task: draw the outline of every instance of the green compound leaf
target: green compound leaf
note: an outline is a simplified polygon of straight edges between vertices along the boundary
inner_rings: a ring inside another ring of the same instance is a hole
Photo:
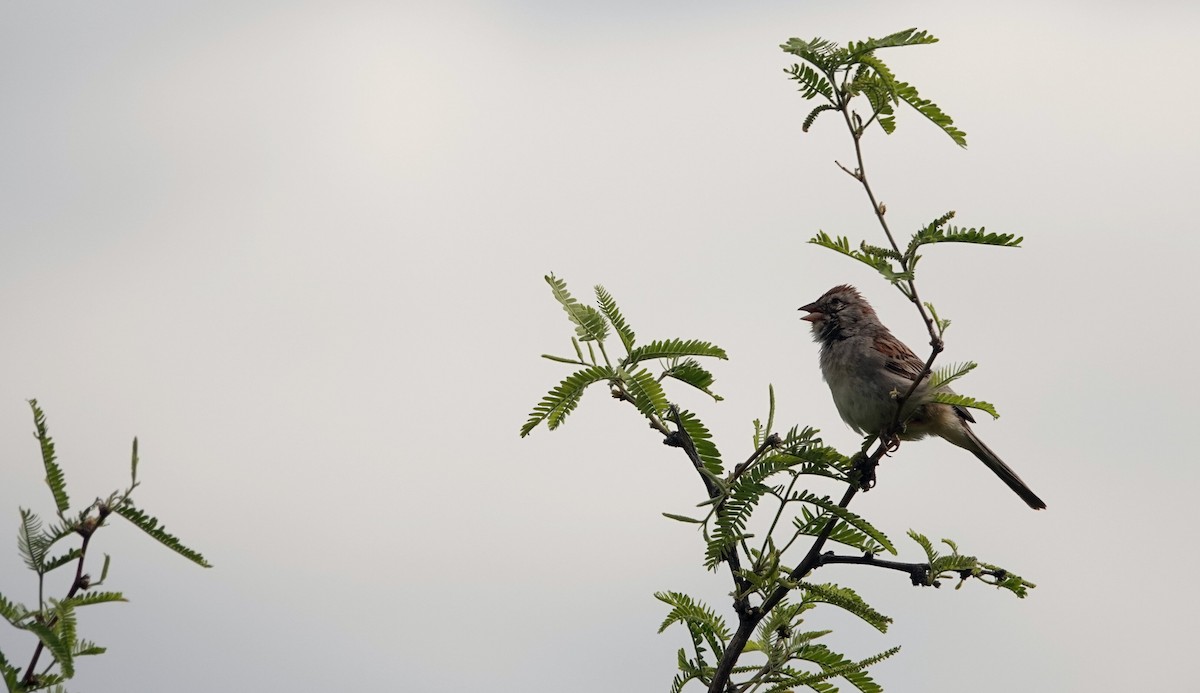
[[[883,37],[878,39],[872,38],[860,42],[850,41],[847,46],[847,58],[861,60],[863,56],[868,55],[877,49],[937,43],[938,39],[927,32],[916,28],[908,28]]]
[[[955,406],[980,410],[990,414],[994,419],[998,419],[999,415],[992,404],[966,396],[947,392],[936,392],[929,395],[932,401]]]
[[[74,675],[73,660],[73,643],[64,642],[57,631],[35,620],[31,620],[24,623],[21,627],[35,634],[55,659],[61,668],[64,676],[69,678]]]
[[[69,509],[69,498],[66,491],[64,474],[56,461],[55,446],[48,432],[43,411],[39,407],[36,398],[27,400],[34,414],[36,436],[39,442],[46,474],[45,480],[51,491],[60,516]]]
[[[20,622],[30,613],[24,605],[9,600],[0,593],[0,615],[11,624],[18,627]]]
[[[5,657],[2,651],[0,651],[0,675],[6,684],[6,690],[12,693],[20,690],[19,683],[20,668],[10,664]]]
[[[862,249],[851,250],[848,238],[841,236],[835,238],[830,236],[825,231],[820,231],[809,242],[835,251],[859,261],[873,268],[893,284],[903,281],[909,281],[913,279],[912,271],[904,271],[894,266],[886,255],[875,252],[884,250],[864,245]]]
[[[684,430],[692,441],[701,460],[706,470],[715,476],[719,477],[724,473],[720,452],[713,442],[711,433],[699,419],[692,412],[685,410],[681,410],[678,416]]]
[[[701,366],[699,362],[690,357],[674,362],[665,369],[663,375],[683,382],[703,392],[711,397],[716,401],[722,401],[722,397],[714,393],[710,388],[715,379],[711,373]]]
[[[592,341],[602,342],[607,336],[607,323],[603,315],[594,308],[580,303],[571,296],[564,281],[551,274],[545,276],[546,282],[551,286],[554,297],[563,307],[569,318],[576,326],[576,332],[580,340],[585,342]]]
[[[821,534],[830,520],[834,521],[834,527],[827,539],[831,541],[855,548],[865,553],[878,554],[885,550],[884,546],[875,540],[871,536],[840,519],[832,517],[824,511],[814,513],[806,507],[801,507],[801,516],[794,519],[796,530],[799,534],[807,536],[817,536]]]
[[[966,133],[954,126],[953,119],[941,110],[935,103],[919,96],[916,88],[907,83],[897,81],[895,85],[895,94],[936,125],[952,139],[955,143],[964,148],[967,146]]]
[[[813,505],[836,517],[851,527],[865,534],[891,554],[896,555],[896,549],[887,536],[862,517],[840,506],[827,496],[822,497],[806,491],[794,494],[792,499]],[[804,525],[798,517],[795,523],[798,529]]]
[[[165,527],[161,526],[156,519],[146,514],[127,501],[113,510],[115,513],[128,520],[140,529],[165,546],[191,561],[203,567],[212,567],[201,554],[185,546],[175,537],[165,531]]]
[[[22,508],[18,510],[21,518],[18,537],[18,546],[19,552],[27,567],[41,575],[45,572],[43,568],[49,544],[49,540],[43,528],[42,522],[36,514],[29,510]]]
[[[937,390],[962,377],[977,367],[977,363],[968,361],[961,363],[953,363],[933,370],[929,377],[928,386],[931,390]]]
[[[662,415],[668,407],[668,403],[664,390],[656,378],[646,368],[633,373],[620,369],[616,370],[620,378],[624,383],[635,405],[644,415],[653,420]]]
[[[728,356],[722,348],[706,341],[694,340],[668,339],[670,340],[657,340],[633,349],[624,363],[628,366],[645,360],[697,356],[712,357],[727,360]]]
[[[549,429],[554,431],[577,406],[583,393],[590,385],[616,378],[616,372],[605,366],[594,366],[576,372],[566,378],[546,395],[530,414],[528,420],[521,428],[520,437],[525,437],[539,424],[545,420]]]
[[[109,592],[87,591],[70,598],[62,600],[60,604],[76,607],[105,603],[116,602],[124,602],[128,601],[121,593],[115,592]]]
[[[835,606],[853,614],[881,632],[886,632],[893,620],[870,607],[854,590],[831,583],[817,584],[804,582],[799,584],[803,594],[802,603],[823,603]]]
[[[614,329],[628,353],[632,350],[636,335],[623,316],[610,293],[601,285],[594,286],[600,310],[612,325]]]

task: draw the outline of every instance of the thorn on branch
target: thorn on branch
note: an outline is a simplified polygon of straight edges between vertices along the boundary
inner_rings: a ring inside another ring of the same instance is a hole
[[[863,180],[862,175],[860,169],[856,168],[852,171],[843,165],[839,162],[835,160],[835,164],[840,168],[846,173],[857,180],[861,181]]]

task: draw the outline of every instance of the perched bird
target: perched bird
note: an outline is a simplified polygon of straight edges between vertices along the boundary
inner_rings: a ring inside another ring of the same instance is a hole
[[[884,326],[871,306],[851,285],[841,285],[830,290],[814,302],[799,308],[809,313],[801,319],[811,322],[814,340],[820,344],[820,366],[842,419],[859,434],[887,434],[896,417],[896,399],[906,393],[924,368],[924,362]],[[1047,506],[1001,459],[978,438],[969,425],[975,421],[968,409],[929,401],[931,392],[926,379],[906,402],[900,421],[908,421],[897,434],[901,440],[917,440],[931,435],[940,437],[972,453],[1034,509],[1043,509]],[[949,387],[940,387],[938,392],[953,392]]]

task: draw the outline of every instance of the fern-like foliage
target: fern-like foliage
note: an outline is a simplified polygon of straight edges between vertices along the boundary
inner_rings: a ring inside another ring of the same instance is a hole
[[[819,496],[807,491],[800,491],[793,494],[788,500],[797,501],[815,506],[826,513],[835,517],[850,527],[864,534],[894,556],[897,550],[885,534],[876,528],[864,518],[840,506],[827,496]],[[798,531],[806,524],[798,517],[795,523]]]
[[[823,444],[813,428],[793,427],[784,434],[775,430],[775,392],[771,387],[767,421],[754,421],[753,455],[727,472],[710,432],[696,415],[671,403],[666,388],[678,380],[713,397],[713,374],[701,363],[703,358],[727,359],[726,351],[706,340],[666,339],[640,343],[612,295],[600,285],[595,287],[598,309],[578,303],[569,293],[564,282],[551,275],[546,280],[575,327],[574,357],[546,357],[577,367],[537,405],[520,431],[523,437],[543,422],[553,430],[575,409],[587,387],[606,382],[616,400],[633,406],[670,445],[684,448],[699,466],[710,496],[699,505],[707,515],[662,513],[669,519],[699,527],[705,542],[705,567],[728,566],[736,586],[732,594],[741,626],[754,625],[756,634],[742,650],[765,658],[765,663],[731,663],[734,677],[727,689],[781,692],[803,689],[831,693],[846,685],[865,693],[881,691],[865,668],[896,654],[897,647],[864,659],[852,659],[819,642],[831,631],[804,625],[806,611],[827,605],[844,610],[884,633],[891,620],[867,604],[854,590],[837,585],[806,582],[813,570],[829,563],[872,563],[885,568],[910,571],[916,580],[924,579],[924,565],[890,562],[874,556],[898,551],[884,532],[830,498],[805,489],[806,476],[820,476],[845,484],[858,484],[856,461]],[[819,40],[790,44],[808,60],[793,75],[810,96],[863,96],[872,106],[872,118],[885,119],[902,100],[904,85],[873,52],[881,48],[932,42],[932,37],[914,30],[843,47]],[[678,651],[678,669],[670,688],[678,693],[694,681],[708,687],[729,664],[731,631],[720,614],[702,602],[676,591],[655,594],[671,608],[658,632],[678,624],[687,629],[691,643]],[[919,247],[945,241],[986,242],[986,236],[948,226],[952,213],[939,218],[919,232],[907,250],[861,243],[853,248],[847,238],[820,233],[813,241],[872,267],[891,282],[910,291]],[[939,555],[925,539],[930,562],[929,580],[972,577],[1018,593],[1031,584],[956,550]],[[785,563],[784,555],[800,538],[816,536],[867,554],[861,558],[815,553],[798,566]],[[935,396],[957,406],[991,406],[943,390],[976,366],[969,362],[935,369],[929,377]],[[623,358],[612,358],[604,342],[615,333],[626,350]],[[766,532],[753,542],[749,528],[774,513]],[[852,63],[855,68],[838,83],[832,74]],[[948,325],[929,308],[940,331]],[[147,532],[159,529],[155,521],[145,518]],[[769,497],[768,511],[755,515]],[[833,103],[815,113],[840,108]]]
[[[68,678],[74,675],[73,656],[73,643],[64,641],[57,630],[37,620],[29,620],[23,624],[22,628],[36,635],[60,666],[63,676]]]
[[[78,548],[72,548],[64,554],[43,560],[41,573],[48,573],[79,558],[82,554]]]
[[[30,613],[24,605],[9,600],[4,595],[0,594],[0,616],[16,627]]]
[[[977,367],[977,363],[971,361],[960,363],[954,363],[934,369],[929,376],[928,385],[931,390],[936,390],[946,386],[950,383],[965,375]]]
[[[987,233],[984,228],[962,228],[950,225],[937,224],[936,221],[921,229],[913,236],[905,253],[905,257],[912,257],[920,246],[937,243],[967,243],[1007,247],[1019,247],[1025,238],[1010,234]]]
[[[122,594],[117,592],[95,591],[90,590],[63,600],[60,603],[64,605],[68,605],[74,608],[84,606],[103,603],[120,602],[128,601]]]
[[[691,412],[686,410],[681,410],[677,415],[682,427],[694,444],[697,453],[707,471],[714,476],[718,477],[724,473],[720,452],[712,439],[711,431]]]
[[[607,323],[603,315],[594,308],[580,303],[570,294],[564,281],[551,274],[545,276],[546,282],[550,285],[555,298],[562,306],[571,321],[575,325],[578,338],[582,341],[603,341],[607,336]]]
[[[59,660],[58,663],[64,677],[69,678],[74,675],[73,661],[77,642],[77,619],[74,605],[65,601],[51,600],[52,608],[54,615],[54,629],[60,640],[67,648],[68,654],[68,661]]]
[[[931,101],[922,98],[911,84],[897,80],[893,72],[877,56],[877,50],[934,43],[939,40],[925,31],[912,28],[893,33],[881,38],[849,42],[846,47],[818,37],[807,41],[793,37],[780,46],[782,50],[803,60],[784,70],[790,79],[798,83],[802,97],[810,101],[819,97],[827,103],[812,110],[804,121],[803,130],[807,131],[822,112],[833,110],[850,110],[852,99],[859,96],[867,98],[869,113],[860,119],[856,112],[856,136],[861,137],[863,128],[876,121],[888,135],[895,130],[894,104],[906,103],[929,120],[960,146],[966,147],[966,135],[954,125],[952,118]]]
[[[819,231],[809,242],[835,251],[861,262],[874,269],[890,282],[896,284],[902,281],[908,281],[914,278],[911,271],[895,265],[892,260],[896,252],[862,244],[859,249],[852,249],[848,238],[843,236],[832,237],[823,231]]]
[[[935,103],[919,96],[916,88],[906,82],[894,82],[894,94],[927,118],[941,129],[957,144],[961,147],[966,147],[966,133],[956,127],[952,118],[941,110]]]
[[[907,534],[920,546],[926,555],[928,566],[925,584],[937,587],[942,580],[958,578],[956,589],[962,586],[963,582],[971,577],[980,581],[1011,592],[1021,598],[1027,597],[1028,589],[1037,586],[1017,575],[995,565],[981,561],[973,556],[961,554],[956,543],[948,539],[941,540],[950,550],[950,554],[944,554],[936,550],[932,542],[924,535],[911,530]]]
[[[31,511],[21,507],[20,511],[21,522],[18,535],[18,546],[19,552],[27,567],[41,575],[45,572],[43,568],[49,543],[40,518]]]
[[[782,439],[778,449],[782,454],[791,454],[799,457],[812,464],[830,467],[844,473],[851,471],[852,465],[850,458],[840,453],[834,448],[824,445],[822,441],[817,435],[818,431],[814,428],[793,426]]]
[[[924,45],[938,42],[937,38],[925,31],[914,28],[910,28],[893,33],[878,39],[870,38],[862,42],[850,41],[847,46],[847,55],[852,58],[860,58],[865,55],[870,55],[877,49],[917,45]]]
[[[764,497],[773,491],[761,481],[781,467],[778,460],[775,465],[761,464],[750,468],[729,491],[728,495],[718,503],[714,515],[714,525],[706,547],[705,566],[711,570],[715,570],[745,536],[746,524],[755,508]]]
[[[598,304],[602,313],[606,317],[621,340],[627,354],[632,350],[635,342],[636,335],[623,316],[611,294],[602,285],[595,285],[595,291]]]
[[[844,457],[831,448],[818,445],[787,451],[776,451],[765,454],[758,464],[769,464],[788,471],[790,475],[820,476],[842,482],[848,481],[847,472],[839,466]],[[776,487],[775,494],[782,499],[782,487]]]
[[[685,650],[681,648],[678,653],[678,667],[680,672],[673,681],[672,691],[681,691],[684,685],[693,679],[707,682],[712,672],[705,655],[710,652],[715,661],[723,657],[731,634],[723,619],[707,605],[684,594],[676,592],[660,592],[655,594],[656,598],[673,607],[657,631],[661,633],[676,622],[687,628],[691,639],[695,658],[689,658]]]
[[[691,357],[683,359],[673,359],[663,372],[663,376],[672,378],[692,386],[710,396],[716,401],[722,401],[722,397],[711,390],[711,386],[715,380],[714,376],[697,361]]]
[[[828,536],[828,540],[848,546],[869,554],[876,555],[886,551],[885,547],[866,533],[859,530],[852,525],[823,511],[815,513],[805,507],[801,507],[801,515],[793,519],[797,534],[805,536],[819,536],[831,520],[835,525]]]
[[[55,448],[53,441],[49,435],[45,420],[45,416],[36,399],[32,399],[27,401],[33,412],[37,439],[39,443],[46,474],[45,480],[51,491],[59,514],[67,513],[70,503],[66,488],[65,479],[61,467],[57,464]]]
[[[975,409],[986,412],[995,419],[999,419],[999,414],[992,404],[966,396],[948,392],[934,392],[930,397],[932,401],[955,406]]]
[[[707,605],[684,594],[672,591],[655,593],[656,598],[672,607],[668,615],[660,626],[657,632],[662,633],[672,624],[681,623],[697,629],[712,652],[719,658],[723,653],[725,645],[731,634],[723,618]]]
[[[650,371],[643,369],[631,373],[623,369],[618,369],[618,375],[625,384],[635,406],[647,417],[653,419],[660,416],[666,411],[668,404],[666,395],[660,383]]]
[[[635,348],[630,352],[628,358],[623,361],[623,365],[630,365],[649,360],[699,356],[704,357],[710,357],[727,360],[728,356],[724,349],[711,343],[699,340],[691,340],[672,339],[668,340],[657,340]]]
[[[669,408],[669,401],[662,384],[664,379],[670,378],[698,389],[718,401],[722,398],[711,389],[715,377],[697,359],[701,357],[728,359],[727,353],[720,347],[708,341],[676,339],[656,340],[636,346],[636,336],[610,292],[598,284],[595,288],[598,309],[581,304],[571,296],[564,281],[551,274],[545,277],[555,298],[564,309],[576,328],[576,337],[571,338],[577,358],[543,354],[548,360],[585,367],[567,377],[546,395],[533,410],[520,430],[520,436],[524,437],[544,421],[552,431],[575,409],[587,387],[599,382],[610,382],[615,397],[633,403],[657,430],[667,432],[661,418]],[[604,342],[608,335],[610,326],[621,340],[627,352],[615,365],[609,359]],[[655,374],[644,364],[649,361],[659,361],[662,370]],[[604,364],[598,363],[593,344],[598,348]],[[586,342],[588,354],[586,359],[579,341]]]
[[[562,422],[577,406],[586,388],[598,382],[608,381],[617,377],[616,372],[605,366],[593,366],[576,372],[566,378],[546,395],[530,414],[520,433],[521,437],[525,437],[543,421],[547,421],[547,427],[552,430],[558,427]]]
[[[157,520],[135,507],[128,501],[114,509],[115,513],[126,519],[147,534],[165,546],[191,561],[205,568],[212,567],[201,554],[183,545],[177,538],[165,531],[165,527],[161,526]]]
[[[892,622],[891,618],[882,614],[871,607],[852,589],[831,583],[819,584],[805,582],[800,584],[803,604],[816,604],[823,603],[838,607],[856,616],[882,633],[886,633],[889,626]]]
[[[832,104],[820,104],[811,110],[802,123],[802,132],[808,132],[814,123],[818,116],[825,112],[837,110]]]
[[[754,464],[743,470],[741,475],[732,481],[727,493],[717,504],[713,516],[713,526],[706,550],[706,566],[714,570],[745,536],[746,524],[755,508],[766,495],[779,495],[780,490],[765,483],[770,477],[788,472],[794,467],[805,464],[806,460],[796,455],[778,454],[762,457]]]
[[[2,651],[0,651],[0,676],[5,682],[7,691],[12,692],[20,690],[19,685],[20,668],[12,665],[8,661],[5,657]]]
[[[77,644],[73,653],[75,657],[88,656],[92,656],[102,654],[106,652],[106,648],[98,645],[91,641],[84,639],[80,639]]]
[[[26,669],[30,673],[27,679],[0,654],[0,672],[9,691],[64,691],[63,683],[76,675],[74,657],[101,654],[106,650],[93,642],[79,638],[77,612],[80,607],[126,600],[120,593],[95,589],[106,580],[110,561],[106,554],[98,581],[84,572],[90,538],[105,525],[109,514],[121,515],[171,549],[205,567],[209,565],[201,554],[185,546],[154,519],[131,504],[130,497],[137,485],[138,449],[136,437],[133,443],[129,486],[97,500],[82,509],[70,514],[63,472],[57,461],[53,442],[48,433],[44,414],[36,400],[30,400],[47,483],[54,497],[58,521],[46,526],[34,511],[21,508],[17,547],[26,565],[38,575],[38,603],[33,611],[0,595],[0,616],[12,625],[35,636],[40,643]],[[57,599],[45,595],[47,573],[72,565],[77,566],[66,597]],[[81,544],[56,555],[49,550],[61,540],[69,537],[81,538]],[[44,655],[52,661],[39,660]]]
[[[934,321],[938,330],[938,334],[944,336],[945,332],[952,322],[951,320],[941,317],[933,304],[929,302],[924,302],[925,307],[929,310],[930,315]]]
[[[796,648],[790,655],[791,659],[811,662],[819,667],[819,672],[806,671],[787,666],[772,670],[768,679],[775,685],[766,690],[784,693],[802,686],[823,693],[835,693],[840,689],[827,682],[835,678],[842,678],[864,693],[881,693],[882,688],[864,671],[869,667],[894,655],[900,648],[894,648],[860,661],[854,661],[834,651],[822,644],[809,643]]]
[[[825,477],[837,481],[846,482],[851,469],[850,460],[835,449],[823,444],[820,438],[816,437],[816,429],[809,427],[802,428],[794,426],[786,434],[781,436],[778,444],[771,450],[761,456],[756,464],[768,464],[793,476],[804,475]],[[766,429],[756,420],[756,430],[754,442],[756,448],[761,445],[766,434],[773,425],[774,408],[773,405]],[[777,487],[773,494],[784,500],[782,487]]]
[[[812,99],[820,94],[831,102],[834,100],[834,89],[826,76],[809,65],[797,64],[786,70],[792,80],[797,82],[803,98]],[[835,106],[830,102],[828,110],[834,110]],[[816,119],[811,113],[809,118]]]

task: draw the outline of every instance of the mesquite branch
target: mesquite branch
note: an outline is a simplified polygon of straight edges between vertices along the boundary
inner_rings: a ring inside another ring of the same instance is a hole
[[[100,504],[95,517],[88,517],[75,528],[75,532],[82,537],[76,564],[75,576],[65,598],[67,600],[73,598],[79,591],[89,589],[91,581],[90,576],[84,573],[84,568],[90,541],[95,531],[101,526],[111,511],[107,506]],[[33,685],[37,677],[36,668],[39,660],[45,648],[45,643],[39,640],[35,648],[22,680],[25,685]],[[56,624],[57,618],[53,616],[44,624],[48,627],[52,627]]]
[[[669,403],[661,384],[670,375],[720,399],[707,388],[713,378],[692,356],[727,358],[723,348],[698,340],[667,340],[633,348],[634,334],[604,287],[596,286],[599,310],[574,301],[563,282],[550,274],[545,278],[576,327],[575,358],[545,355],[552,360],[584,367],[563,380],[536,406],[521,431],[522,437],[543,422],[553,430],[575,406],[584,387],[606,381],[614,397],[636,407],[667,445],[682,449],[705,487],[707,516],[702,519],[667,514],[673,519],[701,524],[708,547],[705,564],[712,569],[726,564],[734,586],[731,595],[738,622],[730,636],[723,618],[684,594],[658,595],[676,607],[666,623],[685,622],[696,644],[694,660],[680,654],[681,683],[700,679],[711,693],[736,693],[772,682],[784,687],[806,681],[782,661],[805,658],[795,644],[775,647],[801,619],[790,607],[773,613],[795,589],[800,591],[801,609],[821,600],[841,601],[804,580],[822,566],[837,564],[868,565],[907,574],[914,584],[936,584],[939,578],[955,576],[991,581],[1022,596],[1027,582],[959,552],[955,543],[944,539],[954,553],[941,557],[926,536],[909,533],[925,550],[929,563],[906,563],[875,558],[877,550],[895,551],[886,537],[863,518],[845,510],[857,494],[873,488],[879,462],[898,447],[916,398],[944,347],[941,332],[946,324],[920,296],[913,272],[922,244],[951,240],[1008,244],[1012,237],[942,230],[949,213],[916,235],[904,252],[888,224],[886,207],[877,197],[866,171],[861,141],[867,127],[877,122],[887,133],[894,129],[892,105],[907,101],[963,145],[965,137],[933,103],[919,98],[911,86],[895,80],[888,68],[869,55],[875,48],[934,42],[925,32],[910,30],[840,48],[828,41],[792,39],[783,47],[809,63],[789,70],[808,100],[825,97],[804,122],[805,131],[822,111],[839,111],[853,141],[854,164],[837,166],[861,186],[888,243],[851,250],[847,239],[821,233],[812,241],[867,263],[888,278],[915,306],[927,330],[931,350],[913,380],[890,394],[894,415],[875,424],[850,462],[798,428],[784,438],[774,432],[774,397],[766,427],[755,421],[757,447],[744,462],[726,470],[700,421]],[[827,476],[847,484],[837,504],[806,491],[792,493],[797,481],[804,475]],[[746,529],[758,502],[769,495],[780,500],[759,547],[751,547]],[[764,666],[737,666],[740,657],[764,622],[770,625],[765,644],[754,649],[771,651]],[[615,364],[603,346],[610,326],[619,336],[629,355]],[[790,503],[804,504],[802,513],[791,512],[794,530],[779,547],[775,536]],[[803,536],[812,541],[797,564],[782,559]],[[864,556],[840,555],[824,549],[830,541],[864,550]],[[669,360],[657,379],[640,364],[653,358]],[[888,620],[879,613],[850,609],[880,628]],[[871,104],[866,120],[850,107],[858,95]],[[873,659],[844,663],[856,671],[895,652],[891,650]],[[770,476],[790,474],[790,483],[770,485]],[[760,670],[736,685],[731,677]],[[857,603],[859,597],[847,589],[840,595]],[[821,676],[839,675],[841,669],[826,669]],[[587,361],[578,340],[587,342]],[[715,666],[705,651],[719,657]]]
[[[902,272],[911,272],[911,266],[896,241],[885,218],[886,208],[876,197],[867,178],[861,144],[865,128],[858,115],[850,109],[850,97],[843,92],[839,97],[837,106],[850,133],[854,146],[857,168],[852,172],[840,163],[836,164],[860,183],[871,205],[873,211],[892,249],[897,253]],[[914,279],[906,279],[904,283],[903,292],[916,307],[927,329],[930,339],[931,352],[922,370],[909,387],[897,400],[897,406],[892,428],[897,431],[903,423],[901,419],[904,404],[931,373],[934,361],[945,347],[934,321],[921,300]],[[878,114],[872,114],[871,121]]]
[[[735,608],[740,622],[709,682],[709,693],[725,693],[732,689],[731,676],[739,658],[762,619],[785,598],[791,587],[819,567],[835,563],[866,564],[907,572],[915,584],[925,584],[931,578],[929,564],[913,564],[836,555],[822,551],[838,520],[831,515],[803,558],[783,582],[766,595],[758,606],[748,606],[746,602],[745,579],[739,577],[736,549],[726,558],[738,588]],[[861,184],[888,242],[899,257],[902,271],[911,272],[911,266],[901,251],[885,218],[886,208],[876,197],[867,177],[861,144],[864,126],[859,116],[849,108],[850,97],[843,82],[836,104],[852,137],[857,165],[853,171],[838,163],[839,167]],[[905,403],[932,371],[933,363],[944,347],[935,322],[921,300],[914,279],[906,279],[901,289],[916,307],[929,333],[931,351],[920,374],[896,401],[896,411],[891,431],[900,431]],[[898,440],[889,436],[882,436],[870,456],[860,453],[848,486],[838,505],[845,509],[860,490],[867,490],[874,485],[874,471],[881,459],[898,445]],[[735,469],[728,481],[733,482],[769,448],[769,438],[747,461]],[[680,439],[697,469],[702,469],[691,442],[681,425],[674,434]],[[711,497],[719,491],[714,482],[701,473]],[[869,123],[879,114],[873,113]]]

